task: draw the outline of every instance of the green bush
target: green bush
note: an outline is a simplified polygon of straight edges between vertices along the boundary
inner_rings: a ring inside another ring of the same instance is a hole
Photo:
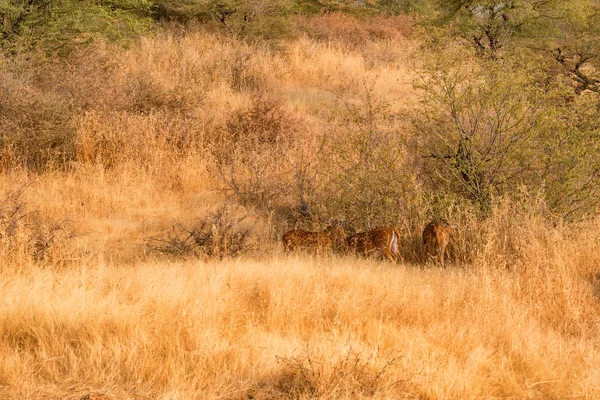
[[[412,212],[410,209],[418,192],[418,185],[405,157],[405,140],[401,133],[391,124],[390,113],[387,104],[378,101],[374,95],[372,86],[366,84],[360,89],[358,101],[345,103],[338,124],[330,135],[325,150],[326,154],[323,169],[326,181],[324,189],[325,204],[332,217],[345,218],[350,224],[359,229],[369,229],[383,225],[397,225],[402,216]]]
[[[596,156],[600,143],[598,98],[594,93],[584,96],[576,96],[573,86],[560,76],[550,79],[538,79],[544,75],[543,64],[534,62],[527,68],[520,57],[505,55],[503,59],[483,59],[456,45],[450,46],[440,43],[423,52],[422,78],[417,86],[422,92],[421,107],[413,114],[415,152],[424,157],[423,174],[429,187],[449,193],[479,206],[482,211],[489,212],[492,197],[517,195],[522,187],[533,193],[541,192],[551,208],[566,218],[576,218],[595,211],[600,197],[600,162]]]
[[[88,43],[98,35],[112,40],[120,40],[134,37],[150,27],[149,13],[151,3],[145,0],[80,1],[70,0],[44,1],[0,0],[0,44],[5,52],[12,54],[19,54],[32,51],[41,51],[48,54],[67,54],[79,45]]]

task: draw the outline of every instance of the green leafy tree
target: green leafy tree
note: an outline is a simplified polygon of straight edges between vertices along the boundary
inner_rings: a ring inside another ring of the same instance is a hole
[[[150,2],[146,0],[120,0],[100,1],[84,0],[80,1],[70,0],[0,0],[0,43],[6,52],[20,52],[36,49],[52,52],[66,52],[76,45],[88,42],[98,35],[107,37],[112,40],[117,40],[134,36],[148,28],[150,22],[149,18]]]
[[[439,45],[425,55],[421,80],[418,86],[422,93],[421,107],[413,118],[418,150],[424,161],[424,175],[429,185],[471,201],[488,211],[494,195],[515,195],[524,187],[530,191],[543,193],[550,207],[565,217],[574,218],[594,211],[600,197],[600,161],[597,156],[600,144],[599,113],[595,94],[576,96],[575,89],[567,79],[556,79],[541,85],[537,77],[544,74],[544,64],[534,64],[524,69],[522,59],[505,55],[502,59],[483,59],[457,45],[443,48]]]
[[[581,1],[573,3],[566,17],[555,22],[556,28],[552,35],[544,43],[546,52],[551,54],[560,67],[563,74],[571,79],[574,85],[576,94],[580,94],[587,90],[600,94],[600,1]]]
[[[531,164],[535,173],[531,175],[531,183],[535,182],[543,187],[548,205],[565,217],[571,219],[598,211],[597,206],[600,201],[600,131],[600,110],[596,94],[591,92],[580,95],[574,95],[577,90],[567,79],[544,93],[545,101],[543,112],[538,119],[536,129],[537,141]]]
[[[471,44],[481,54],[486,54],[493,57],[509,43],[529,32],[531,27],[538,26],[540,22],[559,17],[560,11],[556,6],[562,2],[558,0],[449,0],[438,2],[438,22],[449,27],[454,34],[461,37]]]
[[[451,37],[460,38],[471,47],[475,48],[479,55],[495,58],[507,53],[512,54],[519,53],[528,55],[522,59],[524,64],[533,63],[545,64],[546,79],[553,80],[558,74],[569,77],[576,89],[576,95],[588,90],[599,92],[600,78],[600,1],[595,0],[449,0],[437,2],[436,12],[425,16],[426,20],[444,28]],[[425,31],[425,36],[429,36],[430,32]]]
[[[536,118],[539,112],[539,105],[531,101],[530,94],[523,90],[527,78],[525,74],[512,74],[509,80],[503,74],[504,66],[496,65],[492,60],[478,65],[474,58],[465,57],[464,52],[447,51],[443,56],[435,56],[425,66],[424,74],[418,88],[423,91],[422,108],[413,120],[417,131],[423,133],[419,138],[423,156],[429,160],[429,172],[434,184],[439,184],[485,208],[489,207],[492,194],[503,191],[508,187],[521,183],[523,176],[518,173],[523,167],[522,162],[527,160],[526,148],[530,145]],[[462,61],[457,60],[462,56]]]

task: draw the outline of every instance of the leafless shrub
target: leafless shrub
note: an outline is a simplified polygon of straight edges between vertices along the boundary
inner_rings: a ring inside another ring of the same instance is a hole
[[[6,193],[0,203],[0,253],[5,265],[11,265],[21,267],[30,263],[57,266],[62,266],[73,258],[67,254],[67,244],[73,236],[68,219],[55,222],[49,222],[44,220],[37,211],[28,210],[23,200],[23,194],[29,186],[24,185],[14,190]]]
[[[209,148],[212,155],[211,169],[213,173],[242,204],[263,208],[269,208],[286,196],[290,194],[294,186],[294,173],[297,169],[288,161],[287,157],[295,148],[295,135],[298,131],[300,122],[286,110],[281,99],[263,94],[257,94],[250,108],[236,112],[212,141]]]
[[[250,240],[254,226],[243,226],[242,222],[248,218],[248,214],[238,217],[233,217],[231,208],[224,205],[206,217],[198,220],[193,226],[187,226],[181,223],[177,222],[172,226],[170,231],[161,237],[149,237],[146,242],[150,250],[164,255],[183,258],[219,259],[237,257],[254,248]]]
[[[1,83],[0,88],[0,150],[10,156],[11,162],[4,168],[9,168],[17,164],[38,171],[53,166],[62,164],[72,159],[74,155],[74,133],[75,129],[73,121],[74,111],[69,99],[58,94],[39,90],[23,80],[11,74],[0,71]]]
[[[0,203],[0,240],[2,240],[2,244],[6,246],[9,252],[14,245],[14,239],[16,238],[17,232],[22,224],[24,219],[28,214],[24,212],[24,204],[21,198],[27,186],[22,186],[21,188],[7,193]]]
[[[303,354],[293,357],[277,357],[280,368],[273,374],[266,377],[255,387],[251,389],[248,394],[254,398],[305,398],[348,396],[353,397],[368,397],[377,392],[379,381],[391,364],[395,363],[394,359],[387,362],[382,366],[376,366],[373,359],[367,358],[351,349],[346,355],[341,356],[330,366],[321,361],[314,359],[307,347]]]
[[[165,110],[184,114],[192,110],[200,104],[204,97],[182,84],[169,87],[146,72],[135,72],[129,77],[127,86],[125,87],[124,94],[128,100],[126,110],[133,113],[147,114],[156,111]]]
[[[298,123],[285,109],[283,99],[269,95],[265,93],[257,93],[253,99],[252,104],[248,109],[237,111],[226,124],[224,131],[225,137],[235,143],[242,143],[255,142],[249,144],[255,144],[260,146],[273,145],[287,141],[295,130],[294,126]]]
[[[233,62],[230,67],[230,80],[231,88],[236,91],[241,92],[245,90],[258,90],[265,85],[264,81],[259,74],[253,72],[251,67],[252,55],[254,53],[240,51],[235,54]]]

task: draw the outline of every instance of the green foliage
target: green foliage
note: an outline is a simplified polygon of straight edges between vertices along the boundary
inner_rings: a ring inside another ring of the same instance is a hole
[[[422,101],[423,113],[418,115],[414,121],[418,131],[426,134],[420,138],[424,147],[423,156],[429,158],[435,166],[433,180],[449,187],[455,192],[487,208],[489,204],[493,190],[501,190],[501,186],[512,184],[513,169],[522,168],[511,160],[527,158],[521,153],[528,145],[537,112],[537,105],[530,103],[521,83],[527,78],[513,73],[510,80],[505,79],[500,69],[506,67],[495,65],[490,61],[478,66],[465,58],[457,62],[458,54],[449,51],[435,54],[431,63],[425,64],[425,74],[418,88],[425,90]]]
[[[600,149],[600,110],[597,95],[593,93],[577,96],[572,86],[563,82],[557,84],[546,93],[544,111],[537,122],[538,143],[535,156],[536,166],[536,179],[543,185],[549,207],[570,219],[597,212],[597,205],[600,200]]]
[[[219,3],[215,1],[181,0],[175,0],[171,1],[165,0],[154,0],[152,3],[152,17],[158,21],[167,21],[188,22],[194,19],[201,22],[207,22],[212,20],[214,13],[221,7],[225,7],[227,3]]]
[[[579,94],[587,90],[600,93],[600,1],[583,1],[571,3],[565,18],[557,21],[555,32],[543,41],[545,47],[559,65],[562,73],[574,81],[576,93]]]
[[[431,185],[440,185],[453,194],[469,200],[488,210],[494,195],[513,195],[523,187],[531,193],[541,192],[551,209],[568,218],[575,218],[594,211],[599,198],[598,123],[600,106],[600,0],[579,0],[567,2],[556,0],[451,0],[437,3],[436,12],[427,16],[422,35],[424,45],[424,75],[418,87],[423,90],[423,112],[413,120],[417,131],[427,133],[419,139],[420,152],[425,159],[425,175]]]
[[[600,0],[576,0],[567,2],[559,0],[451,0],[437,2],[436,12],[426,15],[425,20],[443,30],[446,35],[455,38],[459,38],[470,47],[474,48],[480,56],[495,58],[514,55],[515,53],[528,54],[525,64],[531,63],[544,64],[545,74],[551,80],[558,74],[569,77],[576,86],[576,94],[589,90],[599,93],[600,87],[600,8]],[[428,38],[432,31],[426,30],[423,35]]]
[[[438,8],[440,12],[439,22],[447,25],[454,34],[463,38],[474,46],[480,54],[486,54],[494,56],[516,37],[518,37],[536,24],[540,19],[555,18],[557,13],[556,6],[559,0],[512,0],[508,1],[498,0],[451,0],[438,2]]]
[[[600,162],[596,159],[600,141],[598,97],[592,93],[585,96],[576,96],[576,92],[566,79],[538,79],[546,73],[543,64],[533,64],[526,69],[522,58],[505,56],[501,59],[482,59],[458,46],[443,47],[434,45],[424,60],[423,76],[418,87],[423,93],[421,111],[413,119],[415,130],[421,133],[416,147],[426,161],[424,165],[424,174],[431,186],[445,190],[477,204],[483,210],[489,211],[492,197],[516,194],[524,187],[533,194],[541,190],[552,210],[570,219],[595,211],[595,205],[600,198]]]
[[[238,39],[282,40],[296,35],[292,16],[334,12],[343,12],[353,14],[372,13],[398,13],[416,9],[413,1],[366,1],[308,0],[126,0],[0,0],[0,44],[5,52],[16,54],[40,49],[47,54],[66,54],[79,45],[88,43],[97,36],[105,37],[112,41],[118,41],[134,37],[151,28],[153,22],[201,23],[211,25]]]
[[[81,1],[69,0],[0,0],[0,43],[3,49],[11,53],[18,53],[38,49],[51,53],[67,53],[76,45],[87,43],[98,35],[106,37],[112,40],[119,40],[132,37],[147,29],[150,21],[147,17],[150,9],[150,3],[145,0],[120,0],[101,2],[86,0]]]
[[[156,20],[175,21],[182,23],[189,23],[194,21],[215,26],[238,39],[255,38],[268,39],[279,39],[289,37],[292,28],[288,18],[293,12],[294,3],[287,0],[271,0],[267,1],[247,0],[202,0],[198,1],[180,0],[170,1],[154,0],[153,9],[153,16]]]

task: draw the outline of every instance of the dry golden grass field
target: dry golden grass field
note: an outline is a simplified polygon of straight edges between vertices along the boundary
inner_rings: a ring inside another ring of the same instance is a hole
[[[77,53],[65,64],[21,70],[0,59],[4,82],[3,95],[14,103],[15,120],[24,125],[30,112],[73,134],[69,168],[4,168],[0,178],[0,399],[363,399],[600,399],[600,218],[566,224],[534,208],[499,199],[484,222],[456,203],[443,215],[457,224],[457,231],[451,235],[446,268],[420,262],[420,234],[429,217],[426,202],[411,205],[412,214],[391,216],[401,235],[403,261],[397,264],[347,255],[285,254],[279,238],[291,225],[278,215],[287,198],[265,211],[226,192],[214,159],[224,157],[218,133],[231,126],[232,115],[261,101],[274,100],[296,147],[280,149],[279,157],[265,161],[268,173],[316,154],[322,135],[344,135],[343,101],[358,102],[363,89],[397,113],[417,104],[413,85],[416,47],[406,20],[363,26],[356,42],[342,40],[327,29],[354,29],[351,21],[333,14],[311,22],[325,39],[302,37],[272,47],[242,43],[199,30],[183,34],[167,31],[124,48],[99,43]],[[178,227],[184,230],[226,204],[253,229],[242,256],[201,255],[176,248]],[[1,155],[4,165],[18,165],[19,148]],[[406,122],[389,118],[387,129],[403,131]],[[63,112],[73,112],[69,121],[55,120]],[[54,128],[39,124],[40,136]],[[407,190],[420,191],[416,180]],[[333,168],[318,159],[319,168]]]

